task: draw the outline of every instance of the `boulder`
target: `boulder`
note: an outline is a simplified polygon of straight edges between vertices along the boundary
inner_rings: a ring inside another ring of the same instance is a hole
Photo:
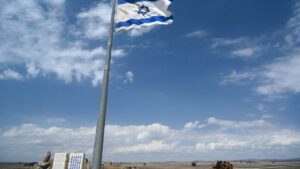
[[[227,161],[216,161],[218,162],[211,167],[214,169],[233,169],[233,165],[229,162]]]
[[[51,157],[51,152],[49,151],[48,150],[43,159],[43,162],[49,162],[49,161]]]

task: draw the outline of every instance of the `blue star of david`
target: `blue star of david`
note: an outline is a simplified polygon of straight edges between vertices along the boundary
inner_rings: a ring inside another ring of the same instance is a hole
[[[139,7],[138,14],[146,15],[146,14],[150,12],[149,7],[148,7],[144,5],[143,5]]]

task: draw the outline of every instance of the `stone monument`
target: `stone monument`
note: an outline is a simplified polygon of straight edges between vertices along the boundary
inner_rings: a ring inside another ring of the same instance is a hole
[[[51,163],[51,159],[50,161],[51,156],[51,152],[49,150],[45,155],[42,161],[39,161],[35,168],[40,169],[50,169]]]

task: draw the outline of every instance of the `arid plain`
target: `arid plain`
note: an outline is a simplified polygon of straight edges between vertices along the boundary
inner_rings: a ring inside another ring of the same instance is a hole
[[[164,162],[160,163],[114,163],[110,165],[105,165],[104,169],[212,169],[212,163],[214,162],[197,162],[197,166],[192,166],[190,162]],[[255,161],[250,163],[242,162],[232,162],[233,166],[234,169],[300,169],[300,160],[299,162],[295,161],[291,162],[276,162],[274,163],[270,161]],[[34,167],[32,166],[28,166],[29,163],[0,163],[0,169],[34,169]]]

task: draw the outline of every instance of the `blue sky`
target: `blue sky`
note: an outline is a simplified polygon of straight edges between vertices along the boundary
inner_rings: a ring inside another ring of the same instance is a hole
[[[223,0],[202,0],[200,1],[176,1],[169,7],[176,19],[172,25],[115,33],[108,105],[104,160],[119,161],[213,160],[225,159],[272,158],[292,158],[300,156],[300,128],[299,124],[300,98],[300,3],[292,0],[253,1]],[[0,49],[0,161],[36,161],[48,150],[55,152],[85,152],[90,159],[93,146],[95,125],[98,114],[100,91],[110,12],[110,3],[106,0],[79,0],[75,2],[68,0],[13,0],[0,3],[0,38],[2,42]]]

